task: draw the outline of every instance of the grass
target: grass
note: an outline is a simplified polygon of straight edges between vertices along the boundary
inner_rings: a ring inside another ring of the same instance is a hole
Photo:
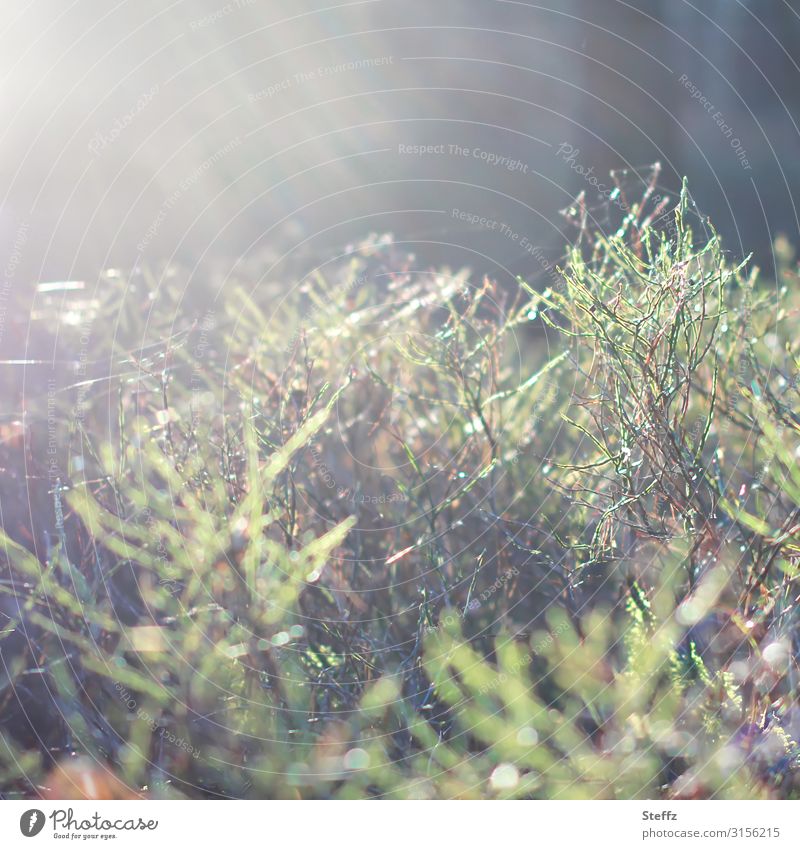
[[[692,228],[686,191],[657,218],[635,204],[613,234],[587,230],[542,286],[520,278],[511,289],[452,270],[420,270],[387,239],[371,239],[290,289],[228,281],[224,295],[192,313],[177,279],[139,274],[105,289],[58,333],[80,365],[67,390],[28,399],[28,430],[6,437],[2,455],[11,481],[3,486],[0,575],[0,790],[6,797],[497,798],[797,798],[800,763],[796,610],[800,519],[797,275],[785,244],[777,286],[726,255],[714,230]],[[33,492],[34,518],[13,505],[13,486]]]

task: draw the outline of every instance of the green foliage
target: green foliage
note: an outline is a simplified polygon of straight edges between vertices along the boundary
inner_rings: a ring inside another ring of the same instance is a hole
[[[117,379],[72,388],[79,408],[62,440],[70,476],[48,494],[65,527],[44,557],[36,557],[8,519],[0,543],[4,555],[1,708],[25,699],[32,674],[45,683],[58,739],[45,754],[10,722],[0,726],[0,784],[8,796],[53,784],[52,763],[78,753],[111,770],[131,792],[160,797],[620,798],[797,796],[798,752],[796,564],[800,515],[797,319],[800,303],[727,258],[715,233],[703,241],[690,227],[685,191],[665,232],[635,206],[618,232],[575,245],[552,286],[542,291],[523,279],[511,293],[488,281],[474,286],[466,272],[419,273],[386,239],[363,244],[345,261],[278,298],[279,289],[229,291],[218,309],[175,329],[169,309],[126,310],[110,357]],[[171,287],[142,279],[136,284],[180,305]]]

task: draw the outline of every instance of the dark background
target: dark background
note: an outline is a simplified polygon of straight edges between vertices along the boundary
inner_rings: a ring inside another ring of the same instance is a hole
[[[796,0],[635,0],[543,0],[539,2],[372,0],[345,3],[274,0],[231,0],[110,2],[40,0],[24,7],[7,3],[0,27],[2,118],[0,125],[0,245],[5,293],[24,291],[41,281],[81,279],[95,285],[102,269],[177,260],[199,279],[239,273],[302,275],[361,235],[390,230],[424,261],[463,265],[500,275],[538,266],[520,238],[556,256],[568,235],[559,212],[577,192],[592,187],[556,153],[562,143],[581,150],[576,162],[610,185],[607,172],[661,161],[663,186],[675,191],[685,173],[701,211],[710,215],[733,253],[755,252],[762,267],[771,265],[771,239],[780,231],[797,242],[798,128],[800,13]],[[400,144],[453,144],[518,159],[528,172],[506,170],[475,158],[436,154],[420,158],[399,153]],[[454,207],[506,224],[520,239],[455,220]],[[746,169],[713,115],[717,112],[746,152]],[[707,111],[679,80],[684,73],[715,109]],[[334,65],[371,59],[371,67],[335,69]],[[125,127],[110,140],[116,122]]]

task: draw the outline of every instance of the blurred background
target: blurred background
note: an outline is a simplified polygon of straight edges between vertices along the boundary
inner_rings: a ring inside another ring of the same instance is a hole
[[[540,0],[357,0],[353,1],[215,0],[118,2],[37,0],[23,5],[5,2],[0,28],[0,222],[0,298],[24,297],[37,283],[78,279],[95,286],[103,270],[178,262],[192,278],[223,280],[233,273],[303,276],[365,234],[390,231],[425,263],[465,264],[498,277],[542,268],[542,256],[557,257],[569,233],[559,212],[582,190],[598,216],[612,199],[611,168],[633,184],[641,167],[659,160],[664,191],[675,191],[685,173],[697,204],[724,234],[731,253],[755,252],[762,267],[770,267],[772,238],[780,231],[797,240],[798,134],[800,15],[795,0]]]

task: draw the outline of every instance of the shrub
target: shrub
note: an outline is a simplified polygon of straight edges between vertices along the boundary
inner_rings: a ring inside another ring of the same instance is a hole
[[[57,399],[65,407],[58,442],[65,472],[50,484],[35,524],[4,509],[0,705],[0,784],[7,796],[88,794],[80,775],[102,776],[100,795],[279,797],[419,797],[656,798],[797,796],[798,745],[796,584],[800,499],[796,296],[728,259],[713,231],[702,240],[689,224],[686,190],[668,216],[655,218],[636,205],[611,235],[596,230],[574,246],[544,292],[521,278],[512,291],[462,271],[421,271],[387,239],[370,240],[291,290],[236,287],[189,323],[176,281],[135,279],[144,307],[109,296],[97,305],[92,333],[115,314],[119,333],[92,339],[92,352],[111,363],[112,378],[90,374]],[[787,283],[798,281],[788,264],[780,270]]]

